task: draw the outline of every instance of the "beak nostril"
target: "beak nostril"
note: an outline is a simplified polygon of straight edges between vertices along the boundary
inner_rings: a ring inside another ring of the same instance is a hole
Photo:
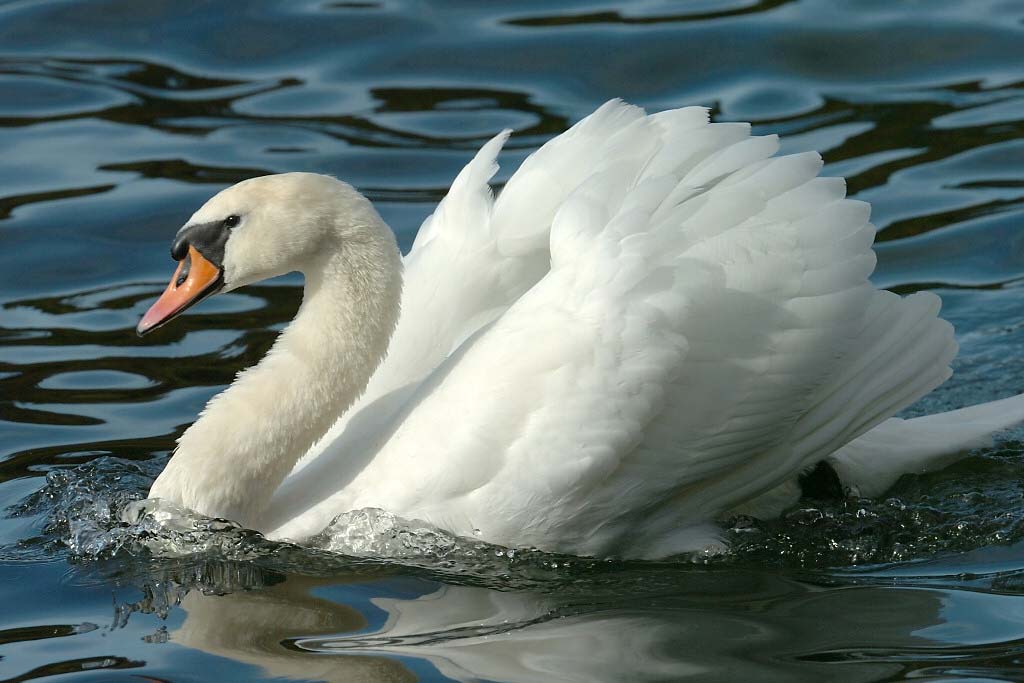
[[[179,270],[178,276],[175,281],[175,288],[179,287],[187,280],[191,266],[191,254],[186,251],[186,253]]]

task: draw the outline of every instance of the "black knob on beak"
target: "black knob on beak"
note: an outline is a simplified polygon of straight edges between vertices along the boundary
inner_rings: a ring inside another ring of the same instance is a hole
[[[172,242],[171,253],[172,258],[177,261],[184,259],[188,252],[189,242],[185,235],[180,235]]]
[[[190,248],[194,248],[215,266],[221,268],[223,263],[225,246],[231,231],[224,227],[223,221],[209,221],[211,222],[189,224],[180,229],[172,242],[171,255],[176,261],[182,261],[187,256]]]

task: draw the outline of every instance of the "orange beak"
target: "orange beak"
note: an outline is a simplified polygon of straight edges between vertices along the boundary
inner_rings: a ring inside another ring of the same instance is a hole
[[[173,277],[164,292],[143,316],[137,327],[137,333],[141,336],[166,323],[188,308],[218,291],[223,285],[222,271],[198,252],[193,246],[189,246],[188,253],[178,266]]]

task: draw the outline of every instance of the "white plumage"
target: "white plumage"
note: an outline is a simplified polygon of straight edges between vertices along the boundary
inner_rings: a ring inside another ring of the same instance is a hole
[[[405,258],[400,317],[390,340],[361,339],[359,329],[324,331],[331,325],[300,314],[270,355],[289,358],[291,345],[322,349],[323,359],[298,358],[293,369],[260,364],[244,378],[273,396],[273,406],[250,406],[265,399],[216,399],[190,431],[234,420],[257,429],[310,432],[280,448],[276,468],[260,469],[223,439],[215,453],[188,434],[153,492],[207,513],[226,514],[277,537],[301,539],[317,533],[341,512],[373,506],[491,542],[581,554],[659,557],[715,543],[714,519],[735,508],[770,513],[790,501],[791,482],[804,468],[831,457],[846,484],[875,493],[899,476],[979,444],[988,434],[1024,418],[1024,399],[1014,398],[982,412],[883,422],[948,378],[956,347],[951,326],[938,317],[939,297],[925,292],[904,298],[874,289],[868,280],[875,264],[868,204],[846,199],[843,180],[817,177],[822,162],[816,153],[776,157],[777,137],[752,137],[746,123],[708,124],[706,109],[687,108],[652,115],[614,100],[531,155],[493,201],[489,185],[507,130],[486,144],[460,174]],[[269,193],[244,183],[213,198],[196,216],[248,211],[258,214]],[[268,471],[294,462],[324,429],[291,403],[322,395],[321,410],[345,413],[284,480]],[[332,363],[364,363],[368,385],[331,387]],[[230,257],[250,251],[231,242],[248,240],[245,223],[227,240],[226,274],[245,269]],[[332,303],[351,322],[353,284],[331,289]],[[314,256],[297,256],[277,270],[316,270]],[[224,477],[257,481],[244,503],[245,486],[226,495]],[[351,230],[334,243],[319,241],[317,255],[353,243]],[[383,267],[343,256],[332,268]],[[331,310],[308,290],[304,309]],[[352,200],[342,191],[336,210],[341,215]],[[318,205],[318,221],[339,220]],[[210,473],[206,458],[222,460],[217,474]],[[305,380],[309,392],[281,391]],[[335,345],[363,350],[360,354],[331,350]],[[369,218],[359,229],[383,230]],[[255,442],[274,451],[272,436]],[[935,426],[942,438],[921,437]],[[357,301],[359,311],[378,309]]]

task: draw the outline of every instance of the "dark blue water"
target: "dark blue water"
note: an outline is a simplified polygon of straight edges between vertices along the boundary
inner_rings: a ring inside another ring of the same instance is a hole
[[[298,280],[287,279],[208,301],[152,339],[138,340],[132,328],[170,274],[169,239],[195,207],[225,185],[259,174],[295,170],[331,173],[352,182],[374,200],[405,246],[475,148],[505,126],[518,131],[502,156],[501,182],[527,153],[614,95],[654,110],[689,104],[710,105],[717,120],[752,120],[757,131],[785,134],[784,149],[823,151],[827,174],[848,176],[851,194],[871,202],[879,232],[877,284],[904,293],[926,288],[941,294],[962,346],[953,380],[908,412],[919,414],[1024,392],[1024,3],[1018,1],[668,2],[245,2],[25,0],[0,4],[0,510],[0,676],[4,681],[241,680],[741,681],[1024,680],[1024,457],[1017,433],[941,474],[905,478],[885,501],[807,499],[781,521],[734,520],[732,554],[708,564],[595,562],[473,547],[403,561],[373,562],[272,544],[239,530],[188,529],[176,542],[192,551],[171,558],[118,535],[117,514],[127,501],[142,496],[181,433],[209,397],[262,355],[299,304]]]

